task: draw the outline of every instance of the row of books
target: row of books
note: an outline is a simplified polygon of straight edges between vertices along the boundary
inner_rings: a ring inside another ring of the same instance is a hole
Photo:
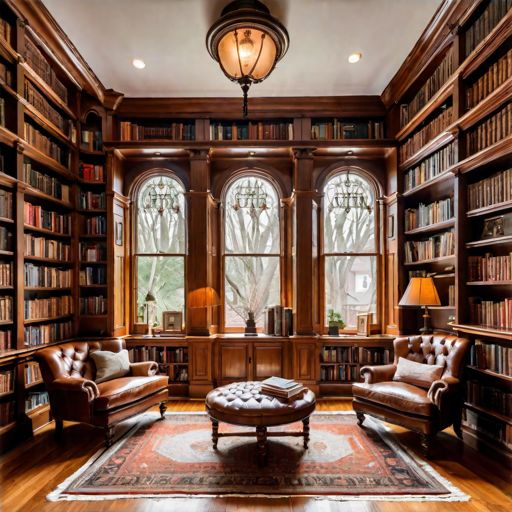
[[[169,363],[188,363],[188,348],[184,347],[177,348],[173,347],[141,346],[139,347],[134,347],[129,349],[130,362],[140,362],[153,361],[164,364]]]
[[[0,351],[4,351],[12,349],[12,331],[8,329],[6,330],[0,330]]]
[[[51,196],[66,202],[69,202],[69,191],[70,189],[68,185],[63,184],[57,179],[32,168],[31,160],[25,160],[23,164],[23,169],[24,181],[31,186],[44,193]]]
[[[13,370],[5,371],[0,372],[0,395],[6,393],[11,393],[14,389],[14,379]]]
[[[96,182],[105,182],[104,171],[104,165],[98,165],[80,162],[79,167],[79,175],[81,179],[85,181]]]
[[[188,373],[188,367],[177,367],[176,366],[167,368],[170,382],[181,383],[188,382],[189,378]]]
[[[351,382],[360,382],[360,370],[359,366],[349,365],[340,365],[338,366],[321,366],[320,371],[320,382],[334,382],[338,381]]]
[[[13,282],[12,283],[13,263],[11,262],[7,263],[3,262],[0,262],[0,286],[12,286]]]
[[[60,260],[64,262],[70,261],[71,247],[67,244],[56,240],[52,240],[26,233],[24,236],[24,252],[25,256],[31,256],[40,258],[44,258]]]
[[[292,401],[297,399],[303,395],[306,389],[302,384],[291,379],[286,379],[277,376],[273,376],[261,382],[261,391],[263,394],[278,398],[283,400]]]
[[[341,364],[346,363],[373,364],[389,364],[392,359],[392,353],[390,349],[381,347],[359,347],[355,346],[351,347],[334,347],[324,346],[321,352],[321,363],[337,363]]]
[[[102,285],[106,284],[106,267],[86,267],[80,271],[79,277],[80,285],[86,286],[91,285]]]
[[[27,36],[25,40],[23,56],[27,63],[38,76],[43,79],[64,103],[68,103],[68,92],[66,87],[57,77],[50,64],[43,54],[31,40]]]
[[[69,215],[60,214],[54,211],[47,211],[40,206],[25,202],[24,207],[24,223],[31,226],[49,230],[55,233],[69,235],[71,228],[71,220]]]
[[[470,350],[470,365],[483,370],[489,370],[501,374],[510,376],[512,372],[512,347],[509,347],[497,344],[490,343],[486,343],[479,339],[476,339]]]
[[[13,75],[11,70],[9,66],[0,61],[0,82],[2,82],[11,87],[12,87],[13,83]]]
[[[469,305],[470,321],[471,323],[490,327],[507,329],[512,328],[512,299],[508,298],[501,301],[485,300],[479,297],[469,297],[468,301]]]
[[[29,362],[25,364],[24,373],[24,382],[26,386],[42,381],[42,377],[40,368],[38,363],[34,362]]]
[[[182,141],[180,140],[190,141],[195,140],[195,122],[184,123],[182,122],[173,122],[166,125],[158,126],[150,126],[142,125],[126,121],[120,121],[120,137],[121,141],[136,141],[161,139]]]
[[[505,446],[505,447],[512,450],[512,426],[483,414],[467,409],[463,409],[463,425],[473,430],[482,434],[486,437]]]
[[[46,298],[29,299],[24,301],[24,316],[25,320],[36,320],[71,315],[73,310],[72,303],[72,297],[68,295]]]
[[[448,306],[455,306],[456,301],[455,294],[455,286],[456,285],[452,284],[448,286]]]
[[[451,45],[442,61],[409,103],[400,105],[400,124],[403,128],[430,100],[441,88],[452,74],[454,70],[453,49]]]
[[[467,57],[492,30],[507,13],[512,6],[512,0],[490,0],[489,4],[476,20],[467,29],[465,33],[465,56]]]
[[[5,127],[6,127],[6,106],[5,99],[1,97],[0,98],[0,126]]]
[[[48,101],[43,94],[41,94],[28,80],[24,80],[24,96],[27,101],[31,105],[50,121],[66,135],[71,137],[71,139],[76,138],[75,131],[76,130],[71,120],[67,119],[58,112]]]
[[[2,226],[0,226],[0,250],[5,251],[12,251],[12,234],[6,227]]]
[[[439,113],[424,126],[407,139],[399,148],[400,161],[403,162],[409,158],[448,127],[452,123],[453,117],[453,108],[450,106],[444,106]]]
[[[13,195],[11,192],[1,189],[0,190],[0,217],[11,219],[13,218]]]
[[[90,151],[101,151],[103,148],[102,132],[99,130],[91,130],[82,128],[81,133],[81,137],[80,144],[81,148]]]
[[[39,406],[45,405],[49,403],[49,394],[45,391],[38,391],[34,392],[29,392],[25,399],[25,412],[27,413]]]
[[[38,149],[40,151],[56,161],[68,169],[70,166],[70,155],[69,151],[64,150],[60,145],[56,143],[36,128],[29,123],[25,122],[24,125],[24,137],[27,142]]]
[[[24,327],[24,342],[25,346],[38,346],[57,341],[59,341],[71,338],[73,333],[73,326],[71,321],[66,322],[62,322],[40,325],[29,325]]]
[[[335,119],[333,121],[313,122],[311,129],[311,138],[314,140],[334,140],[357,139],[380,139],[384,138],[384,125],[383,121],[375,121],[373,120],[357,122],[346,122]]]
[[[89,315],[101,315],[106,314],[107,310],[107,299],[102,295],[97,296],[80,297],[80,314]]]
[[[12,321],[13,317],[13,301],[12,297],[6,296],[0,296],[0,321]]]
[[[468,184],[468,209],[471,210],[485,207],[505,202],[512,201],[512,168],[508,168],[473,184]]]
[[[107,224],[105,216],[94,216],[96,217],[91,217],[86,220],[86,234],[91,235],[106,235]]]
[[[11,401],[6,401],[0,402],[0,426],[4,426],[14,421],[15,417],[15,406],[16,404],[14,400],[9,400]]]
[[[508,103],[495,114],[479,125],[466,133],[466,142],[469,155],[480,151],[492,145],[506,137],[512,134],[512,103]]]
[[[81,261],[86,262],[91,262],[106,261],[106,247],[104,243],[88,242],[80,242],[80,251]]]
[[[415,229],[450,220],[454,215],[454,206],[453,197],[449,197],[426,205],[421,202],[416,209],[407,209],[405,213],[405,229],[406,231]]]
[[[65,270],[53,267],[48,267],[36,265],[29,263],[24,263],[24,283],[26,287],[44,287],[55,288],[59,287],[67,288],[71,287],[72,279],[72,273],[71,269]]]
[[[264,333],[268,335],[283,336],[289,336],[293,335],[293,312],[292,308],[288,308],[278,305],[266,307],[263,313]]]
[[[466,384],[466,398],[468,402],[477,406],[481,406],[507,416],[512,416],[512,393],[508,393],[495,387],[483,385],[478,380],[468,380]]]
[[[106,204],[105,193],[103,192],[99,193],[88,191],[87,192],[81,191],[79,198],[79,208],[85,210],[106,209]]]
[[[491,253],[487,253],[483,256],[468,256],[468,281],[505,281],[512,280],[512,252],[504,256],[495,256]]]
[[[468,110],[474,107],[501,85],[512,75],[512,49],[509,49],[508,52],[491,65],[486,72],[466,89],[466,107]]]
[[[263,122],[258,122],[238,123],[214,122],[210,124],[210,140],[214,141],[227,140],[293,140],[293,123],[289,122]]]
[[[444,233],[432,236],[426,240],[413,241],[411,240],[405,242],[405,259],[406,263],[416,262],[453,255],[455,250],[455,235],[453,229]]]
[[[423,160],[417,165],[405,173],[404,178],[404,186],[405,192],[433,179],[453,165],[455,163],[457,151],[456,150],[456,143],[452,142]]]
[[[11,45],[12,45],[12,27],[10,23],[6,20],[2,18],[0,18],[0,37],[4,39],[6,41]]]

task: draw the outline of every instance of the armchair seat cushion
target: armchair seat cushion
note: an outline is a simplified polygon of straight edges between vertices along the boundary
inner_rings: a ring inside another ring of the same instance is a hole
[[[142,399],[159,391],[167,388],[168,380],[168,376],[152,376],[148,377],[123,377],[103,382],[98,384],[99,396],[95,399],[94,406],[96,411],[105,411],[133,403],[135,401]]]
[[[393,381],[387,381],[370,384],[362,383],[354,383],[352,388],[354,397],[359,398],[408,413],[417,415],[430,417],[436,413],[436,408],[427,395],[427,390],[406,383]]]

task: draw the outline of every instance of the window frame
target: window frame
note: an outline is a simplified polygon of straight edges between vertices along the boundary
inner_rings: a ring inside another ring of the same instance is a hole
[[[131,291],[131,309],[130,322],[134,333],[134,325],[146,325],[144,321],[142,324],[138,322],[137,308],[138,304],[138,257],[155,257],[159,256],[172,257],[179,257],[183,258],[183,265],[184,273],[183,278],[184,288],[183,321],[183,332],[186,332],[187,292],[187,276],[188,228],[188,210],[187,189],[184,182],[171,169],[158,168],[145,172],[139,176],[132,186],[131,195],[132,202],[131,245],[131,274],[132,278]],[[160,176],[168,177],[176,181],[182,187],[184,198],[184,218],[185,228],[184,253],[139,253],[137,245],[138,217],[139,196],[142,189],[147,182],[152,179]],[[157,321],[161,324],[161,318]]]
[[[319,225],[319,284],[318,288],[319,292],[320,319],[319,332],[326,335],[328,331],[328,322],[326,316],[326,291],[325,280],[326,258],[331,257],[347,257],[352,256],[375,257],[376,265],[376,311],[370,328],[381,332],[383,318],[383,278],[384,274],[383,263],[383,248],[382,203],[382,187],[375,177],[367,171],[359,167],[347,165],[349,166],[337,166],[326,175],[320,184],[320,213],[318,221]],[[373,207],[375,248],[375,252],[325,252],[325,221],[326,196],[325,190],[328,183],[334,178],[348,172],[354,174],[365,180],[373,188],[374,200]],[[345,334],[353,334],[357,333],[357,327],[347,327],[339,331]]]
[[[225,320],[226,308],[226,287],[225,285],[226,257],[263,257],[278,258],[279,264],[279,302],[282,306],[285,301],[285,263],[286,254],[285,245],[286,241],[284,224],[285,218],[283,211],[284,202],[282,189],[277,182],[269,172],[254,167],[252,168],[246,168],[232,173],[229,180],[223,185],[220,197],[220,245],[221,249],[220,274],[220,315],[219,322],[220,332],[225,333],[244,333],[244,327],[240,326],[227,326]],[[226,253],[226,201],[228,192],[234,183],[240,179],[252,177],[259,178],[264,180],[270,184],[276,193],[278,211],[279,249],[279,253]],[[261,327],[257,327],[257,333],[263,332]]]

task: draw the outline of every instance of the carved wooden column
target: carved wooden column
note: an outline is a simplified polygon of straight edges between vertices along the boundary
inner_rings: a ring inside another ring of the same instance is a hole
[[[209,189],[210,179],[210,161],[207,149],[190,151],[190,191],[188,195],[188,247],[186,263],[187,267],[187,313],[186,318],[187,334],[195,336],[209,335],[212,322],[212,300],[213,290],[211,286],[211,238],[209,230],[210,223],[208,215],[211,201]]]
[[[311,148],[297,150],[295,154],[294,185],[294,226],[293,235],[294,257],[293,267],[294,293],[294,333],[298,335],[314,335],[314,326],[317,320],[318,304],[317,298],[318,264],[317,217],[316,193],[313,189],[312,181],[314,161]]]

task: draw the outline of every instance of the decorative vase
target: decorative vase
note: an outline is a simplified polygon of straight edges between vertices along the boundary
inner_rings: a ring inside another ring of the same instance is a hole
[[[328,335],[331,336],[339,336],[339,326],[337,325],[329,325],[328,328]]]

